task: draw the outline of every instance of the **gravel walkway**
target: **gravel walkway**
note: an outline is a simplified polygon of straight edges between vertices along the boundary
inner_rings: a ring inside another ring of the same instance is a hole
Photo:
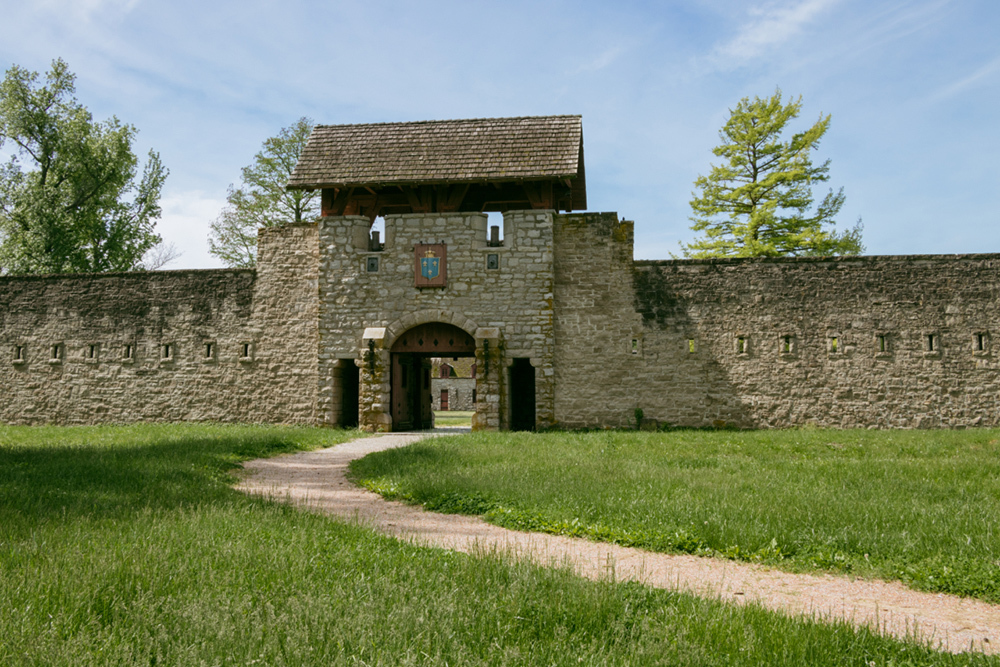
[[[792,574],[755,565],[720,559],[660,554],[582,539],[515,531],[490,525],[476,517],[440,514],[388,500],[350,483],[346,477],[348,463],[367,454],[412,443],[431,434],[427,433],[399,433],[360,439],[326,449],[251,461],[243,464],[247,473],[237,488],[245,492],[285,500],[348,520],[355,520],[373,529],[421,544],[467,552],[497,549],[544,564],[569,562],[580,575],[594,579],[613,577],[618,580],[635,580],[651,586],[685,591],[737,603],[753,602],[787,613],[834,619],[839,618],[867,625],[900,638],[916,636],[928,639],[941,649],[953,652],[973,650],[991,654],[1000,653],[1000,606],[955,596],[914,591],[896,582],[861,580],[842,576]],[[434,435],[462,430],[440,429]]]

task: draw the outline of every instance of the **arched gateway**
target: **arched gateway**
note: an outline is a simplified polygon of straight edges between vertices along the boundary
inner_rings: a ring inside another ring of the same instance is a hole
[[[476,351],[475,340],[471,335],[455,325],[439,322],[429,322],[410,329],[398,337],[391,347],[391,413],[393,431],[430,428],[433,424],[430,369],[432,357],[473,357]]]

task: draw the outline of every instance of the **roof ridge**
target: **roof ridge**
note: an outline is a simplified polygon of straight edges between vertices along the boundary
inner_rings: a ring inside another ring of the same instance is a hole
[[[370,127],[396,125],[425,125],[451,123],[467,123],[491,121],[545,120],[558,119],[582,119],[582,114],[557,114],[555,115],[542,115],[507,117],[487,117],[460,119],[461,118],[412,121],[387,121],[368,123],[324,124],[316,124],[314,128],[345,127]]]

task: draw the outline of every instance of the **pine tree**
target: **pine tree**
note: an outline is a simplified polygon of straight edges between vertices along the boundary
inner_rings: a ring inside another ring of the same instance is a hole
[[[831,189],[811,214],[813,184],[829,180],[829,160],[817,166],[813,165],[811,155],[830,126],[830,116],[821,117],[812,127],[785,140],[781,137],[787,124],[800,114],[802,97],[783,103],[781,91],[777,90],[772,97],[741,100],[720,132],[722,144],[713,149],[713,154],[725,159],[721,165],[713,165],[709,176],[698,176],[691,202],[693,230],[705,235],[682,247],[683,255],[691,258],[826,255],[855,255],[863,252],[860,219],[854,228],[837,234],[834,219],[846,200],[842,188],[836,192]]]

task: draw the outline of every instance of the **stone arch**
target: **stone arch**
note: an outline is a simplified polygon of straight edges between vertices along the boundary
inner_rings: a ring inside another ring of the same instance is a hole
[[[475,337],[478,326],[475,322],[461,314],[450,311],[437,309],[423,309],[403,316],[388,325],[386,329],[383,344],[384,349],[390,349],[398,337],[415,326],[435,322],[441,322],[453,325],[463,330],[471,336]]]

